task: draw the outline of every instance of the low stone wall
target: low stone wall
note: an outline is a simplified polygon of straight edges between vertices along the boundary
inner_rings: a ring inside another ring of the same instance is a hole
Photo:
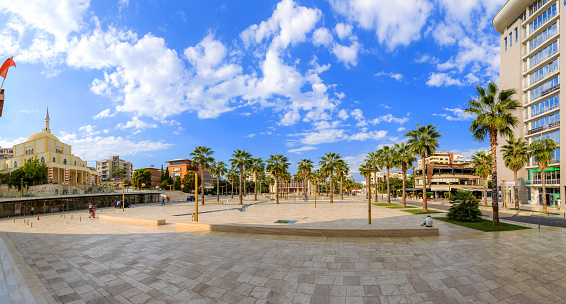
[[[158,226],[167,224],[165,219],[157,220],[138,219],[136,218],[119,217],[113,216],[101,215],[100,214],[99,219],[103,221],[110,221],[115,222],[132,225],[153,226]]]

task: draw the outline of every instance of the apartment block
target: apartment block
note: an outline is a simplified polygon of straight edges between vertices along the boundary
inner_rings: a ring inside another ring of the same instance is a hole
[[[96,169],[100,176],[101,181],[112,181],[118,179],[127,179],[132,180],[134,171],[133,168],[133,164],[124,160],[120,159],[119,156],[112,156],[108,159],[96,162]],[[119,169],[126,171],[125,177],[119,176],[113,174],[114,170],[115,171]]]
[[[529,144],[538,139],[553,139],[559,145],[549,166],[545,172],[547,197],[549,204],[553,204],[558,196],[563,197],[565,193],[566,177],[559,174],[562,163],[560,156],[561,145],[560,138],[564,132],[560,125],[562,113],[561,105],[566,104],[566,100],[561,91],[561,82],[565,79],[560,75],[560,71],[566,69],[566,62],[561,61],[561,45],[560,32],[566,31],[566,23],[561,23],[561,10],[566,8],[566,1],[548,0],[508,0],[493,19],[493,25],[496,31],[500,33],[500,90],[516,88],[517,94],[512,97],[522,103],[522,109],[515,114],[519,117],[519,126],[514,130],[517,137],[523,137]],[[542,172],[537,168],[537,164],[532,158],[525,168],[519,172],[519,197],[522,203],[542,204]],[[501,146],[505,144],[505,138],[499,138],[497,166],[500,180],[513,181],[513,172],[505,167],[500,151]]]

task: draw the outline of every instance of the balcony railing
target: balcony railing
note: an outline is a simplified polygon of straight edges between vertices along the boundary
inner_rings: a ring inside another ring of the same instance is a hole
[[[538,111],[531,113],[531,115],[529,115],[528,111],[525,111],[525,119],[529,119],[546,113],[551,111],[557,108],[559,108],[559,104],[557,103],[552,106],[544,107],[542,108]]]
[[[544,131],[545,130],[560,126],[560,121],[555,121],[557,122],[550,123],[546,126],[541,126],[527,131],[527,133],[528,135]]]
[[[528,163],[527,162],[526,167],[536,167],[538,166],[538,162],[535,162],[533,161]],[[558,159],[553,159],[548,163],[551,164],[557,164],[561,161]]]
[[[555,185],[560,184],[560,179],[546,179],[545,181],[546,185]],[[531,180],[531,184],[536,185],[542,185],[542,179],[540,180],[536,179],[532,179],[534,180]]]

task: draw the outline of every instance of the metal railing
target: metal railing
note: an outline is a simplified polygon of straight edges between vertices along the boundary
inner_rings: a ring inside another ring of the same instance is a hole
[[[545,181],[546,185],[553,185],[560,184],[560,179],[546,179]],[[531,179],[531,184],[536,185],[542,185],[542,180],[534,179],[532,181]]]
[[[37,197],[69,196],[83,195],[94,194],[113,194],[111,193],[122,194],[122,188],[103,188],[105,187],[96,188],[92,188],[80,189],[62,190],[36,191],[20,191],[16,193],[0,193],[0,200],[12,199],[14,198]],[[141,189],[127,188],[123,191],[126,193],[133,193],[154,192],[157,190],[153,189]]]

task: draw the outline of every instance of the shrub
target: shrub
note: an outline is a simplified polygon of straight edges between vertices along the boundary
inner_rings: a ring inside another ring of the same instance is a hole
[[[451,196],[450,201],[453,204],[450,208],[447,217],[451,220],[466,222],[471,222],[478,221],[481,213],[478,207],[478,199],[474,197],[471,191],[458,190],[456,193]]]

